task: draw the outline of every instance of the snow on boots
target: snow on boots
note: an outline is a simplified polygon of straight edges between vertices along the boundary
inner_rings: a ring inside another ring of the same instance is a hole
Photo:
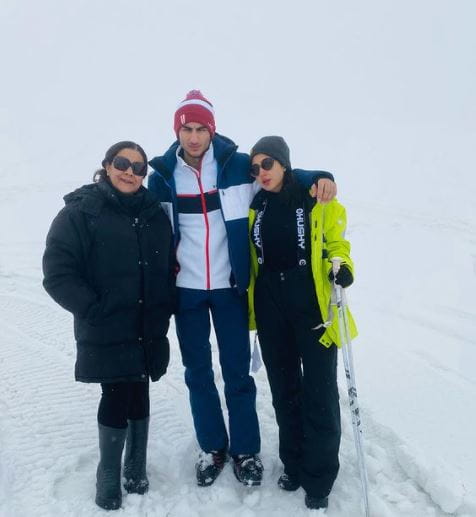
[[[208,453],[201,451],[199,455],[199,458],[196,464],[196,470],[197,486],[209,486],[213,484],[218,476],[222,472],[225,463],[228,459],[226,448],[218,451],[212,451]]]
[[[283,473],[278,480],[277,485],[282,489],[286,491],[295,491],[301,486],[299,480],[285,473]]]
[[[234,463],[233,467],[235,478],[246,486],[259,486],[261,483],[263,472],[263,466],[261,460],[257,454],[253,455],[241,455],[233,456]]]
[[[124,488],[129,493],[143,494],[148,491],[149,483],[146,472],[147,445],[148,441],[149,417],[138,420],[128,420],[128,426],[124,464],[124,475],[125,479]]]
[[[324,509],[328,507],[328,497],[319,498],[317,497],[310,496],[306,494],[305,499],[305,503],[307,508],[312,509]]]

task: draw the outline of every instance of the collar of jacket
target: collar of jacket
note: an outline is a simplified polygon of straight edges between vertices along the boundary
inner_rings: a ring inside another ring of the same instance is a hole
[[[293,200],[299,202],[306,197],[306,188],[299,183],[293,170],[285,172],[283,185],[281,191],[277,193],[267,191],[262,188],[258,191],[251,203],[250,208],[256,210],[262,207],[262,206],[267,199],[278,199],[278,198],[287,204]],[[289,194],[293,194],[291,199]]]
[[[301,169],[293,169],[290,171],[286,172],[285,181],[282,190],[278,193],[269,192],[263,189],[259,190],[253,199],[250,205],[251,209],[256,210],[260,209],[266,200],[274,196],[280,196],[282,201],[287,204],[295,205],[304,203],[305,212],[310,212],[315,204],[315,199],[309,195],[309,186],[305,183],[309,183],[309,178],[311,178],[311,185],[312,183],[312,176],[309,176],[309,171],[305,171]]]
[[[64,196],[65,205],[72,203],[78,203],[79,209],[86,213],[97,216],[99,215],[104,205],[108,202],[122,212],[126,212],[117,198],[114,194],[113,188],[107,182],[103,181],[98,183],[87,184]],[[144,190],[144,200],[140,213],[140,217],[148,219],[155,214],[157,210],[161,209],[160,205],[144,186],[139,187]]]
[[[163,156],[153,158],[149,163],[152,168],[163,176],[166,181],[169,181],[172,177],[177,161],[176,151],[179,146],[179,142],[175,141],[166,152]],[[235,153],[238,147],[232,140],[222,135],[216,133],[212,140],[214,156],[220,169],[225,165],[231,155]]]
[[[90,184],[84,185],[63,197],[65,205],[76,204],[84,212],[93,215],[98,215],[100,212],[104,204],[104,197],[100,194],[97,183]]]
[[[211,167],[215,161],[214,150],[214,145],[210,145],[206,152],[202,155],[200,165],[201,170],[207,169],[207,167]],[[181,147],[176,147],[176,167],[174,168],[175,172],[177,168],[188,169],[196,169],[193,167],[189,166],[181,155],[180,151]]]
[[[153,195],[142,185],[139,189],[143,196],[143,200],[138,217],[146,220],[152,217],[161,207]],[[98,182],[98,189],[102,195],[105,203],[109,202],[120,211],[129,214],[119,199],[116,193],[116,189],[106,181]]]

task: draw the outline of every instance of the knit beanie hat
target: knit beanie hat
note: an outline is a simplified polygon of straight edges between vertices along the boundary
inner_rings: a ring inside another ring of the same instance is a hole
[[[213,105],[204,97],[200,90],[192,90],[187,93],[186,97],[179,105],[175,113],[174,120],[174,130],[178,138],[180,128],[187,123],[194,122],[202,124],[207,128],[212,139],[216,131]]]
[[[288,145],[282,137],[278,136],[267,136],[260,139],[253,147],[250,153],[251,160],[256,155],[261,153],[269,156],[277,160],[281,165],[287,169],[291,170],[290,157],[290,151]]]

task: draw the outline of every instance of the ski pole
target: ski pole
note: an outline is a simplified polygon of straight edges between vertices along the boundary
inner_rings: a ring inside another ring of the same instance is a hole
[[[341,259],[337,257],[332,259],[331,258],[334,277],[333,288],[335,299],[335,303],[337,307],[339,332],[342,345],[342,352],[348,391],[349,403],[351,412],[353,431],[357,455],[362,488],[362,493],[366,517],[370,516],[369,509],[368,486],[368,479],[363,447],[363,440],[360,413],[358,403],[354,368],[347,312],[347,303],[344,289],[340,285],[336,284],[335,278],[340,268]]]

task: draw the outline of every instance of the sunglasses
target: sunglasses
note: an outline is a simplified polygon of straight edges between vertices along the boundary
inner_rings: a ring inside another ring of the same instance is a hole
[[[259,163],[252,164],[250,173],[252,177],[258,177],[260,173],[260,169],[267,171],[271,170],[273,166],[275,161],[274,159],[270,157],[266,157]]]
[[[147,172],[147,164],[143,162],[132,162],[125,157],[121,156],[115,156],[111,164],[117,169],[124,172],[131,168],[134,175],[141,176],[145,176]]]

